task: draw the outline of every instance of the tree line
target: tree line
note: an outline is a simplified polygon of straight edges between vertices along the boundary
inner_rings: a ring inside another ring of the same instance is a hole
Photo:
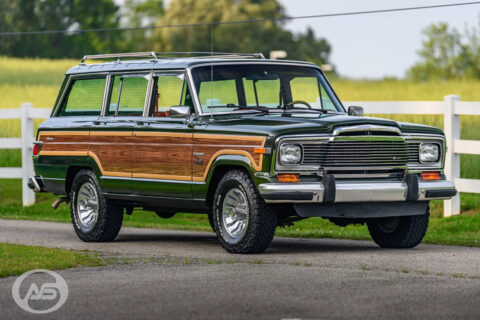
[[[46,30],[67,30],[63,33],[30,35],[8,35],[0,36],[0,55],[23,57],[64,58],[79,58],[85,54],[133,51],[210,51],[213,46],[213,51],[238,52],[261,52],[267,56],[271,50],[286,50],[289,59],[307,60],[319,64],[328,63],[331,48],[327,40],[316,35],[310,28],[304,33],[293,33],[285,28],[285,10],[277,0],[172,0],[165,8],[162,0],[125,0],[120,7],[112,0],[5,0],[0,0],[0,11],[4,17],[0,21],[0,32],[16,32]],[[108,28],[131,27],[154,25],[158,26],[182,24],[203,23],[213,21],[226,21],[260,19],[264,18],[278,18],[280,20],[240,24],[168,28],[81,33],[77,30]]]

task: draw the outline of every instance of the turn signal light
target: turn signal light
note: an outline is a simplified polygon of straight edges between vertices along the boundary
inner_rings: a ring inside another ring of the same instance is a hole
[[[266,153],[266,149],[264,148],[254,148],[254,153],[259,154],[264,154]]]
[[[440,173],[438,172],[422,172],[421,175],[422,179],[425,180],[440,180],[441,178]]]
[[[297,174],[278,174],[277,177],[277,181],[280,182],[299,182],[299,175]]]

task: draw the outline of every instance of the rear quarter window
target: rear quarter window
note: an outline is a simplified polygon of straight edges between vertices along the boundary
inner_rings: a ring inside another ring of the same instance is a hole
[[[96,78],[94,79],[77,79],[72,81],[62,105],[62,106],[57,116],[78,116],[82,115],[87,116],[99,116],[101,112],[106,80],[105,78]]]

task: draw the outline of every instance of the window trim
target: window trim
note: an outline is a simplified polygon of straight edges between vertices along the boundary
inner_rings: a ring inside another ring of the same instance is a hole
[[[51,115],[51,117],[59,117],[59,114],[67,96],[67,93],[70,92],[71,88],[73,84],[76,80],[99,79],[105,77],[105,81],[104,94],[102,98],[102,104],[99,116],[102,116],[103,106],[105,102],[105,91],[107,87],[108,73],[102,73],[83,74],[75,75],[70,75],[66,84],[63,89],[63,91],[55,106],[54,110]]]
[[[107,76],[108,83],[106,87],[102,112],[100,115],[101,118],[116,118],[135,117],[140,118],[145,117],[145,110],[147,106],[147,101],[149,101],[151,97],[151,93],[153,84],[152,77],[154,70],[133,70],[135,71],[120,72],[122,71],[108,73],[108,78]],[[146,89],[144,104],[142,112],[140,115],[112,115],[108,115],[109,104],[111,100],[111,96],[113,91],[113,78],[116,76],[123,76],[121,75],[134,77],[136,76],[141,77],[148,76],[147,91]]]

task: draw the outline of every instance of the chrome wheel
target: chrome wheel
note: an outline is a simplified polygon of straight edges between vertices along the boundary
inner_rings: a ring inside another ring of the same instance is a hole
[[[380,230],[385,233],[391,233],[395,231],[399,225],[400,223],[400,218],[398,217],[394,217],[390,218],[384,218],[378,219],[377,224]]]
[[[80,188],[78,192],[77,203],[76,208],[79,227],[85,232],[91,231],[95,225],[97,221],[99,213],[99,199],[97,191],[94,184],[90,182],[85,182]]]
[[[245,234],[248,224],[249,209],[247,197],[245,193],[238,188],[233,188],[226,193],[222,208],[222,216],[223,226],[229,236],[236,239],[240,238]]]

